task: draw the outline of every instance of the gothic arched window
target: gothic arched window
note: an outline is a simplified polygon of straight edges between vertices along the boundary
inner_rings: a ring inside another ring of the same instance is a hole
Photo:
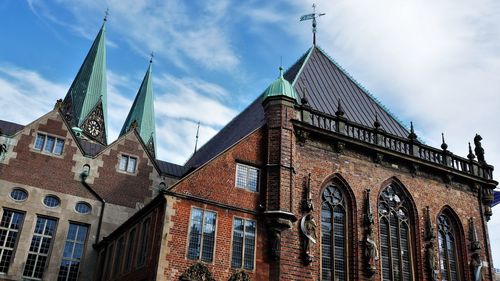
[[[401,281],[414,280],[413,271],[413,263],[411,242],[413,237],[411,227],[413,223],[410,215],[411,206],[408,199],[397,185],[391,184],[382,191],[379,197],[379,212],[381,257],[382,277],[383,281],[403,280]]]
[[[326,281],[344,281],[348,279],[347,270],[348,266],[347,261],[347,241],[348,221],[346,209],[347,209],[346,199],[341,189],[336,184],[329,184],[323,192],[322,197],[321,222],[321,238],[322,276],[321,280]]]
[[[459,266],[457,248],[457,237],[455,228],[451,222],[451,219],[445,214],[441,214],[438,218],[438,229],[439,253],[441,276],[443,281],[460,281]]]

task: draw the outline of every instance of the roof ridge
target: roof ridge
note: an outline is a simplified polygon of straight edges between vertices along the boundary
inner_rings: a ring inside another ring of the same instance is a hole
[[[295,75],[294,79],[291,84],[294,87],[298,77],[299,77],[303,70],[303,69],[310,57],[314,48],[314,46],[312,46],[301,56],[299,58],[287,71],[297,63],[298,63],[299,59],[300,61],[305,54],[306,56],[299,70],[298,70],[296,75]]]
[[[377,98],[365,87],[359,82],[344,68],[329,55],[320,47],[316,45],[317,46],[313,46],[318,49],[324,55],[336,66],[357,86],[364,92],[379,106],[391,117],[400,125],[406,130],[409,131],[408,126],[402,121],[387,107]]]

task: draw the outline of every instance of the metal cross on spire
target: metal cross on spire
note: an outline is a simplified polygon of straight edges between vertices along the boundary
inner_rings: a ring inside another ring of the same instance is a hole
[[[313,40],[313,45],[316,45],[316,29],[317,23],[316,18],[317,18],[326,14],[324,13],[316,13],[316,6],[314,3],[312,6],[313,9],[313,13],[307,14],[300,17],[300,21],[312,20],[312,24]]]

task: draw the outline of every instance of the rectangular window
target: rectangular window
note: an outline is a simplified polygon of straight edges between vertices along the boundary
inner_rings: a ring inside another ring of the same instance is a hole
[[[72,223],[70,223],[66,240],[64,248],[63,256],[61,261],[60,268],[58,276],[58,281],[76,281],[78,277],[79,270],[79,266],[82,258],[85,247],[86,237],[87,239],[88,226]]]
[[[107,250],[105,262],[104,272],[103,274],[104,278],[103,278],[104,280],[111,279],[111,272],[112,260],[113,256],[114,244],[111,244]]]
[[[36,223],[34,232],[28,253],[28,256],[25,265],[23,276],[28,278],[35,279],[42,279],[45,268],[49,257],[49,253],[56,228],[56,220],[54,219],[43,217],[38,217]]]
[[[255,242],[256,228],[256,222],[252,220],[246,220],[238,218],[234,218],[233,223],[233,234],[232,255],[232,259],[231,266],[235,268],[242,268],[250,270],[254,269]]]
[[[236,185],[237,187],[247,189],[251,191],[257,191],[258,187],[259,179],[259,169],[254,167],[238,163],[237,162],[236,173]]]
[[[51,153],[57,155],[61,155],[63,151],[64,145],[64,139],[57,138],[55,137],[40,133],[37,133],[37,137],[36,138],[34,147],[36,150],[43,151],[47,153]]]
[[[131,156],[125,155],[121,155],[120,161],[119,164],[119,170],[124,171],[131,173],[134,173],[136,169],[137,158]]]
[[[0,224],[0,273],[7,273],[13,254],[14,250],[22,223],[24,218],[24,214],[22,213],[9,210],[4,210]]]
[[[132,263],[133,249],[134,242],[135,238],[135,234],[136,230],[134,229],[132,229],[129,234],[127,245],[127,253],[125,257],[126,257],[124,270],[127,272],[130,270],[130,267]]]
[[[190,227],[190,231],[188,253],[188,259],[198,260],[201,259],[202,261],[211,262],[213,261],[214,246],[215,242],[216,220],[216,214],[217,213],[196,208],[192,208]]]
[[[140,244],[139,253],[137,264],[139,266],[143,265],[146,259],[149,246],[149,238],[148,234],[150,233],[150,219],[148,218],[142,223],[141,236]]]

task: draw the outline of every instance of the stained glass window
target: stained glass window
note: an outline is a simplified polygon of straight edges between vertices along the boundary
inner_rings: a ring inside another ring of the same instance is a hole
[[[443,281],[457,281],[461,280],[459,274],[458,259],[455,230],[448,216],[443,214],[438,217],[438,224],[439,234],[438,238],[439,244],[439,251],[441,276]]]
[[[394,185],[390,185],[382,191],[379,199],[380,238],[382,273],[382,280],[384,281],[403,280],[401,281],[413,280],[411,244],[411,219],[409,213],[410,206],[406,197],[398,186]]]
[[[322,196],[323,198],[321,214],[321,235],[322,276],[321,280],[336,281],[343,281],[347,280],[347,254],[346,249],[347,227],[346,201],[340,188],[334,185],[330,185],[325,188]]]
[[[17,240],[22,223],[24,218],[24,214],[22,213],[4,209],[0,224],[0,273],[7,273],[11,260],[13,256],[14,250]]]
[[[212,262],[213,260],[215,239],[216,217],[216,213],[196,208],[192,208],[191,216],[190,229],[188,253],[187,255],[189,259],[197,260],[200,259],[207,262]]]

